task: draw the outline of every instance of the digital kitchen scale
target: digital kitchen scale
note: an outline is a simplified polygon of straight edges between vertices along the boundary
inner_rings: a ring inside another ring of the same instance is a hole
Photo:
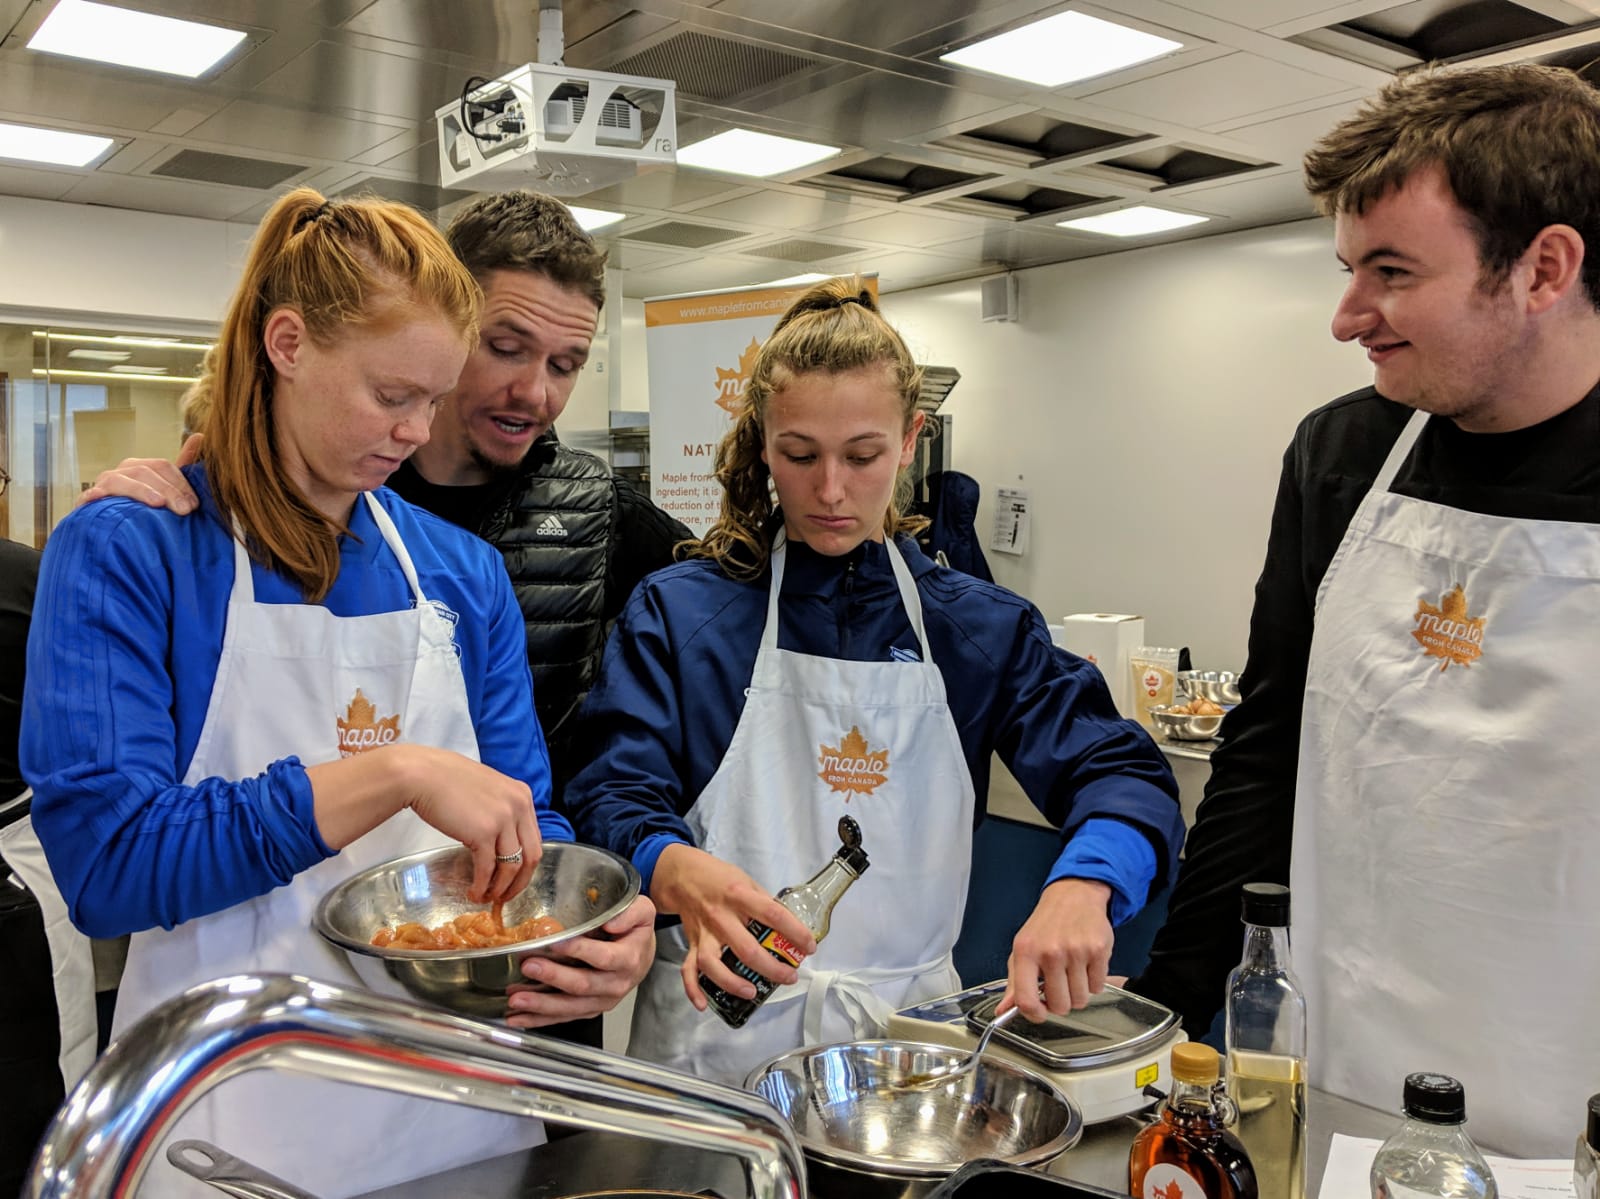
[[[1161,1004],[1108,985],[1086,1008],[1036,1024],[1018,1018],[997,1031],[986,1052],[1023,1064],[1049,1076],[1080,1108],[1085,1123],[1102,1122],[1147,1108],[1155,1100],[1146,1090],[1147,1086],[1166,1092],[1171,1089],[1170,1058],[1172,1046],[1188,1039],[1174,1013]],[[891,1038],[971,1048],[992,1017],[1007,984],[1003,979],[896,1011],[890,1018],[886,1034]]]

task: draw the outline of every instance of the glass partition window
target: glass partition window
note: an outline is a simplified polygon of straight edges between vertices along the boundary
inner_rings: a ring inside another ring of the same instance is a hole
[[[100,472],[128,457],[173,457],[182,442],[181,400],[198,375],[210,343],[200,338],[0,324],[0,466],[13,480],[0,499],[0,532],[10,539],[42,547],[46,536]]]

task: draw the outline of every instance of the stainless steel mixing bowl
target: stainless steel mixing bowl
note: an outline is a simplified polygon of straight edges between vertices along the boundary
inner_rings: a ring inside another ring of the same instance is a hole
[[[1174,712],[1168,707],[1158,705],[1150,709],[1150,714],[1158,729],[1167,736],[1178,740],[1197,741],[1214,738],[1219,732],[1224,718],[1222,714],[1210,715],[1196,715]]]
[[[560,957],[561,945],[583,934],[603,935],[601,926],[628,907],[640,892],[640,878],[630,862],[605,850],[575,843],[547,842],[527,889],[505,905],[504,920],[509,924],[539,916],[552,916],[564,925],[562,933],[503,947],[437,951],[374,947],[369,941],[380,928],[411,921],[434,927],[466,912],[484,910],[466,897],[472,878],[471,853],[457,844],[408,856],[363,871],[330,890],[319,903],[312,922],[317,933],[346,953],[359,975],[368,982],[393,977],[410,995],[466,1015],[494,1018],[506,1015],[508,986],[535,987],[522,976],[520,963],[532,956]]]
[[[1040,1166],[1076,1144],[1082,1134],[1082,1115],[1060,1089],[1040,1073],[1004,1060],[986,1056],[976,1067],[941,1086],[900,1090],[896,1085],[962,1060],[964,1052],[952,1047],[904,1041],[875,1040],[806,1047],[775,1058],[752,1072],[745,1085],[772,1103],[791,1122],[806,1158],[811,1189],[832,1199],[900,1199],[927,1194],[962,1164],[977,1157]]]
[[[1178,672],[1178,684],[1191,699],[1204,698],[1220,705],[1232,705],[1240,703],[1239,676],[1233,671],[1191,671]]]

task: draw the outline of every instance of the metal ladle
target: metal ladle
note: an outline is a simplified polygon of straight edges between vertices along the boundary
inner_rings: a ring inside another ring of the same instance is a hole
[[[995,1018],[985,1027],[973,1049],[963,1058],[954,1063],[929,1071],[910,1075],[890,1085],[890,1091],[917,1090],[940,1084],[974,1069],[995,1032],[1017,1016],[1021,1009],[1014,1007]]]

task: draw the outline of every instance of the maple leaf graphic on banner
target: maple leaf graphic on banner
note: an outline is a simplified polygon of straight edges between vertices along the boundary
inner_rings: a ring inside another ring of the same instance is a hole
[[[820,745],[819,764],[823,767],[817,776],[827,783],[832,791],[844,793],[847,803],[851,794],[870,794],[887,781],[889,759],[887,749],[871,750],[867,738],[853,725],[837,746]]]
[[[716,368],[718,396],[716,400],[717,405],[725,410],[730,416],[735,414],[742,399],[760,349],[760,343],[753,337],[749,345],[741,355],[735,369]]]
[[[1423,648],[1425,655],[1441,659],[1440,671],[1446,670],[1453,663],[1467,668],[1481,656],[1486,617],[1470,617],[1467,598],[1462,587],[1458,585],[1442,595],[1438,607],[1419,599],[1412,636]]]

